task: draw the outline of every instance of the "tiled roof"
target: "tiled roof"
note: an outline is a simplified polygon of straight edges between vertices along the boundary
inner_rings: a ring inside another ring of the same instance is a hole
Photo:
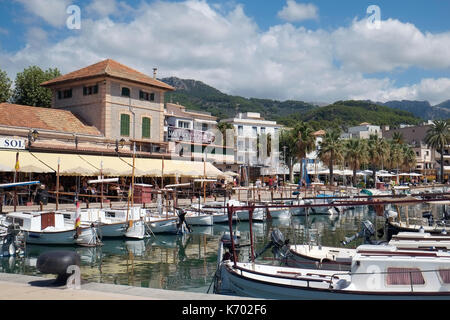
[[[323,130],[321,130],[314,132],[313,135],[317,136],[321,136],[326,134],[327,133]]]
[[[157,87],[168,90],[175,90],[173,87],[163,82],[153,78],[117,62],[111,59],[107,59],[102,61],[78,70],[66,74],[42,83],[41,86],[51,86],[56,84],[101,76],[108,76],[123,79]]]
[[[36,129],[41,129],[83,134],[96,135],[102,135],[97,128],[83,124],[77,117],[70,112],[65,110],[54,109],[29,106],[5,103],[0,103],[0,125],[16,127],[22,127]]]

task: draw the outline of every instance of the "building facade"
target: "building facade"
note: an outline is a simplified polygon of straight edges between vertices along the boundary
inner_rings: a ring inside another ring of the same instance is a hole
[[[380,126],[372,125],[368,123],[364,122],[366,123],[361,123],[359,126],[349,127],[347,133],[343,133],[341,136],[342,139],[368,139],[372,135],[376,135],[381,138],[382,136],[382,131]]]
[[[52,108],[70,111],[88,125],[96,127],[106,139],[114,140],[123,139],[136,142],[145,150],[151,152],[153,144],[164,146],[164,92],[175,90],[174,88],[156,79],[156,71],[153,78],[110,59],[98,63],[64,75],[43,83],[42,86],[52,89]]]
[[[392,140],[394,133],[400,133],[405,143],[409,144],[416,154],[416,172],[421,174],[430,178],[436,177],[436,173],[440,167],[438,160],[439,154],[438,155],[434,149],[428,147],[424,141],[428,130],[430,129],[430,125],[424,125],[420,126],[410,126],[397,129],[383,130],[383,138]],[[450,153],[447,153],[444,157],[444,166],[449,165],[450,167]]]
[[[235,134],[235,141],[236,145],[235,156],[235,162],[246,169],[245,175],[252,181],[259,176],[280,174],[284,173],[285,169],[279,162],[280,156],[280,150],[278,150],[278,140],[279,130],[283,127],[274,121],[268,121],[261,117],[259,113],[249,112],[244,113],[238,113],[234,118],[224,119],[220,121],[232,124]]]
[[[218,129],[217,118],[208,113],[195,110],[187,110],[184,106],[177,104],[167,103],[165,113],[165,140],[169,145],[169,150],[175,157],[186,158],[199,161],[207,160],[216,164],[234,164],[234,146],[224,146],[221,137],[221,133]]]

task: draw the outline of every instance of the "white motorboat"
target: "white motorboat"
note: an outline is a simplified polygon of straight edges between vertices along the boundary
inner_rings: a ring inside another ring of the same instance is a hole
[[[150,229],[150,233],[176,234],[179,232],[178,225],[178,217],[173,216],[163,217],[158,214],[154,213],[148,213],[145,218],[145,222]]]
[[[330,270],[349,270],[352,258],[356,255],[356,249],[333,247],[329,247],[317,245],[304,244],[302,245],[290,245],[288,249],[288,254],[283,254],[283,260],[288,266],[312,268],[313,267]],[[357,234],[343,241],[344,245],[358,238],[365,237],[365,244],[374,244],[395,246],[400,250],[425,250],[430,251],[443,250],[445,251],[450,250],[450,236],[446,235],[431,235],[430,233],[408,232],[401,232],[391,238],[389,242],[373,242],[370,238],[375,234],[375,230],[369,220],[362,222],[363,229]],[[281,244],[281,248],[277,247],[276,250],[286,251],[281,241],[276,242]],[[271,238],[283,238],[278,235]]]
[[[290,210],[291,216],[304,216],[306,211],[304,207],[291,207]],[[296,200],[289,200],[285,201],[285,204],[290,205],[305,205],[305,201],[303,199],[300,199]]]
[[[267,218],[278,219],[290,219],[291,217],[290,207],[277,207],[277,204],[281,205],[282,206],[286,205],[286,204],[282,202],[279,203],[275,203],[271,202],[273,203],[268,203],[262,204],[266,207],[265,210],[266,216]]]
[[[193,211],[201,212],[204,213],[209,214],[213,216],[213,222],[216,223],[228,223],[228,215],[227,208],[224,208],[224,203],[218,202],[210,202],[206,204],[192,204]],[[237,221],[237,216],[236,211],[233,217],[233,222]],[[217,208],[217,207],[221,207],[222,208]]]
[[[6,217],[3,222],[5,226],[18,224],[23,232],[26,243],[37,244],[43,244],[62,245],[75,244],[87,246],[94,246],[99,244],[96,227],[92,226],[82,226],[76,229],[74,224],[65,222],[63,214],[52,212],[14,212],[6,215]]]
[[[199,226],[210,226],[214,225],[214,220],[212,215],[210,214],[202,213],[198,211],[190,210],[184,210],[186,214],[185,215],[185,220],[188,225]]]
[[[219,250],[219,257],[223,257],[219,264],[214,293],[233,292],[239,295],[260,298],[293,300],[291,299],[358,300],[388,299],[450,299],[450,253],[438,251],[433,252],[419,251],[400,251],[395,246],[363,245],[358,247],[356,253],[352,258],[350,271],[323,270],[319,269],[283,267],[249,262],[235,262],[231,260],[232,256],[229,252],[224,253],[224,247],[221,240]]]
[[[266,214],[264,209],[262,208],[255,208],[252,215],[252,221],[255,222],[261,222],[265,221],[266,217]],[[240,221],[249,221],[249,210],[238,210],[237,212],[236,210],[237,218]]]

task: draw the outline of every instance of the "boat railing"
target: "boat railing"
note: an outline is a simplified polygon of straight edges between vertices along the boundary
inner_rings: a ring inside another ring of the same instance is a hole
[[[445,284],[450,284],[450,269],[434,269],[430,270],[413,270],[391,271],[367,272],[359,272],[355,273],[349,272],[341,272],[332,274],[329,279],[331,279],[329,289],[333,289],[334,279],[340,280],[343,275],[347,276],[351,275],[352,279],[356,276],[362,276],[385,275],[407,275],[409,281],[405,281],[405,278],[398,278],[393,277],[391,280],[387,280],[386,283],[391,286],[400,285],[410,285],[410,292],[414,292],[414,286],[423,285],[427,284],[423,276],[424,273],[436,273],[436,279],[440,277]],[[389,284],[389,281],[397,281],[401,283],[393,283]],[[438,276],[442,272],[446,274]],[[413,275],[417,275],[421,277],[413,277]],[[421,281],[417,281],[418,278]]]
[[[310,287],[310,283],[331,283],[333,279],[329,277],[318,274],[313,274],[309,273],[304,275],[300,273],[294,272],[279,272],[276,274],[272,274],[248,269],[237,265],[231,267],[239,272],[242,277],[244,272],[257,275],[276,278],[280,278],[292,280],[305,281],[308,288]],[[315,279],[314,276],[320,277]]]

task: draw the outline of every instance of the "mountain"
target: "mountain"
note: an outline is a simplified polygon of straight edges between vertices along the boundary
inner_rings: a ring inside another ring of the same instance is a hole
[[[375,125],[387,125],[395,127],[401,124],[418,124],[422,122],[422,120],[411,113],[406,111],[394,109],[386,106],[382,106],[372,102],[357,100],[351,100],[349,101],[338,101],[330,105],[312,110],[303,115],[303,121],[310,121],[336,123],[342,126],[348,126],[357,125],[363,122],[368,122]]]
[[[428,101],[417,101],[403,100],[401,101],[389,101],[384,103],[378,102],[376,103],[378,104],[401,110],[407,111],[412,113],[416,116],[421,118],[425,120],[444,119],[450,118],[450,100],[447,101],[433,107]]]
[[[264,119],[276,121],[281,124],[291,126],[300,121],[310,121],[314,128],[326,128],[332,126],[345,127],[351,125],[356,125],[362,122],[368,122],[374,124],[395,126],[401,124],[418,124],[422,120],[407,111],[399,110],[403,103],[393,104],[396,108],[385,106],[369,101],[340,101],[323,106],[306,102],[290,100],[280,101],[268,99],[246,98],[239,96],[228,95],[200,81],[189,79],[182,79],[174,77],[160,79],[164,82],[176,88],[174,92],[166,93],[166,102],[179,103],[189,109],[209,112],[220,119],[231,118],[239,112],[259,112]],[[417,104],[413,109],[424,111],[431,106]]]
[[[275,120],[295,114],[303,114],[313,109],[318,108],[318,106],[301,101],[280,101],[268,99],[247,98],[239,96],[228,95],[200,81],[189,79],[182,79],[174,77],[160,79],[164,82],[176,88],[176,91],[165,94],[165,98],[166,102],[180,103],[189,109],[204,111],[209,112],[220,119],[233,117],[239,112],[259,112],[263,118],[270,120]]]

